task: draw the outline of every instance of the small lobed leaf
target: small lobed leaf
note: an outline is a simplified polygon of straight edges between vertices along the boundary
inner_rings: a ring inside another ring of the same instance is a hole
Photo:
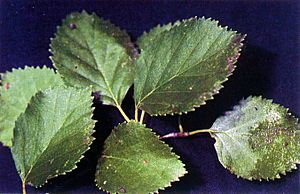
[[[24,112],[32,96],[33,96],[40,90],[46,89],[50,87],[63,85],[63,82],[58,74],[56,74],[53,70],[46,67],[41,68],[39,67],[36,68],[32,67],[26,67],[23,69],[15,69],[11,72],[7,72],[6,74],[2,74],[1,78],[2,80],[2,84],[0,87],[0,104],[1,108],[0,115],[0,140],[4,145],[8,146],[12,146],[13,142],[13,129],[15,125],[15,122],[20,114]]]
[[[76,163],[82,158],[82,154],[87,151],[94,138],[92,137],[93,129],[95,122],[91,119],[93,110],[92,106],[92,98],[90,94],[90,88],[80,90],[73,88],[57,87],[53,89],[48,89],[42,92],[38,92],[31,100],[25,112],[20,115],[16,122],[14,130],[14,144],[12,147],[12,152],[16,167],[21,178],[24,183],[30,184],[35,186],[39,186],[43,184],[49,179],[70,171],[76,168]]]
[[[214,95],[222,88],[222,84],[233,71],[235,67],[234,64],[237,60],[244,36],[235,32],[219,26],[217,21],[201,18],[202,19],[193,18],[191,19],[157,28],[145,34],[139,39],[138,43],[141,49],[141,53],[136,62],[136,71],[134,83],[135,97],[136,106],[152,115],[162,115],[186,112],[194,110],[194,108],[204,104],[207,100],[212,99]]]
[[[171,148],[158,139],[160,138],[154,134],[151,129],[132,121],[128,123],[123,123],[116,127],[106,141],[103,155],[99,161],[96,174],[96,183],[99,188],[111,193],[152,193],[169,186],[172,181],[178,181],[179,177],[183,176],[186,172],[184,165],[180,160],[178,156],[171,152]]]
[[[216,120],[211,128],[217,131],[211,135],[216,139],[215,147],[219,160],[225,168],[229,169],[233,173],[240,177],[250,180],[272,179],[280,178],[280,173],[284,175],[289,171],[296,168],[296,163],[300,163],[300,129],[298,124],[298,120],[291,115],[286,108],[274,103],[270,100],[263,99],[260,97],[250,97],[245,100],[241,100],[240,105],[235,106],[234,109]]]
[[[94,14],[90,15],[85,12],[80,13],[72,13],[64,20],[62,25],[58,29],[54,39],[51,40],[51,52],[53,55],[51,58],[58,71],[62,76],[66,84],[81,88],[92,86],[94,91],[100,91],[103,103],[110,105],[119,106],[133,82],[134,70],[133,61],[135,49],[126,32],[122,31],[108,21],[103,20]]]

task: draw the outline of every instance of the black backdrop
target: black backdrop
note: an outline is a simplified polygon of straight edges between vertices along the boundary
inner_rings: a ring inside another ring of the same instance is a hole
[[[128,32],[134,40],[145,31],[159,23],[163,24],[181,19],[197,16],[211,17],[220,21],[220,23],[240,32],[248,34],[243,51],[236,70],[214,101],[209,101],[208,104],[182,117],[182,121],[185,128],[190,129],[209,128],[213,121],[225,111],[228,110],[242,98],[251,95],[261,95],[285,106],[290,108],[290,111],[299,117],[300,113],[300,51],[299,47],[300,37],[300,5],[295,1],[242,1],[217,1],[213,2],[195,1],[97,1],[75,0],[71,1],[59,0],[43,1],[13,0],[0,0],[0,73],[18,67],[44,65],[51,66],[48,52],[50,40],[56,30],[56,26],[61,24],[61,20],[70,12],[85,10],[89,12],[95,12],[100,16],[110,20]],[[171,140],[167,141],[187,165],[189,174],[161,193],[200,193],[205,192],[220,193],[224,192],[261,193],[300,193],[300,171],[293,171],[282,179],[271,182],[251,182],[237,178],[219,164],[213,145],[214,141],[206,134],[191,138]],[[79,168],[72,172],[52,180],[43,187],[38,189],[28,188],[28,192],[75,192],[94,193],[99,191],[94,185],[94,174],[97,157],[101,154],[102,143],[112,127],[123,120],[115,109],[103,105],[95,100],[95,118],[100,120],[96,128],[96,135],[97,139],[93,144],[91,150],[86,153],[86,157],[79,164]],[[21,185],[9,149],[0,146],[0,192],[21,192]],[[177,117],[146,117],[147,126],[154,128],[160,135],[177,130]],[[125,109],[132,117],[133,111],[132,90],[127,97],[124,104]]]

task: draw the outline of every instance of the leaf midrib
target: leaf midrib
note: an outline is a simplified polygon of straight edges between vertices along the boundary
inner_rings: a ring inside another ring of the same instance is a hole
[[[239,129],[241,129],[247,126],[251,127],[252,126],[258,122],[259,123],[265,120],[268,116],[268,114],[265,114],[267,115],[262,118],[256,119],[254,119],[249,121],[241,125],[236,126],[228,129],[226,130],[218,130],[214,129],[212,130],[220,131],[229,137],[233,140],[234,140],[234,137],[233,137],[229,134],[233,132],[232,131]],[[244,133],[239,133],[242,134],[252,135],[248,132]],[[213,134],[220,139],[222,139],[218,137],[218,133]],[[231,114],[230,116],[232,116]]]
[[[23,180],[26,181],[26,179],[29,175],[31,172],[31,171],[35,166],[41,157],[45,152],[51,143],[54,137],[60,132],[62,128],[65,125],[66,119],[67,121],[74,111],[75,113],[76,109],[86,102],[82,102],[84,103],[77,104],[69,114],[65,116],[64,120],[63,121],[58,129],[53,135],[50,139],[51,139],[45,147],[41,153],[35,160],[35,162],[31,165],[29,170],[26,174]],[[54,106],[54,110],[56,110],[57,107],[58,93],[56,93],[56,98],[55,100],[56,102]],[[69,95],[68,102],[70,102],[71,96],[71,92],[69,92]],[[67,106],[70,107],[70,103],[65,102],[69,105]],[[25,148],[25,146],[23,146],[23,151]],[[25,137],[25,133],[24,136],[22,137]],[[24,150],[23,153],[25,153]],[[25,154],[22,155],[25,156]],[[55,112],[57,111],[52,111]],[[68,107],[67,109],[69,109]],[[24,163],[25,164],[25,160]],[[25,167],[25,165],[23,166]]]
[[[212,55],[206,59],[204,60],[199,61],[184,70],[185,71],[180,72],[180,69],[181,71],[183,67],[182,67],[193,53],[198,45],[200,44],[207,35],[207,33],[197,44],[192,50],[181,67],[182,68],[179,68],[176,74],[169,79],[165,81],[165,82],[158,86],[157,86],[146,95],[138,102],[136,106],[139,107],[140,107],[141,103],[152,94],[157,90],[177,77],[178,77],[201,63],[202,63],[208,60],[214,56],[219,54],[219,52],[217,52]],[[204,58],[209,50],[210,50],[215,43],[220,37],[220,35],[225,31],[221,30],[217,37],[216,37],[214,41],[207,50],[203,54],[202,58]],[[173,54],[167,64],[169,64],[172,59],[174,55],[175,54]],[[180,45],[180,44],[176,47],[178,48]],[[147,80],[144,83],[143,88],[145,84]],[[230,36],[227,38],[231,38]],[[151,65],[153,62],[152,60]],[[160,75],[163,76],[163,74]],[[157,85],[159,82],[156,84]],[[186,32],[185,34],[187,34]],[[160,79],[161,81],[161,78]]]
[[[114,102],[117,107],[120,106],[117,100],[116,99],[116,98],[111,89],[109,86],[108,82],[107,82],[106,78],[102,72],[104,70],[101,70],[99,66],[100,64],[97,60],[95,56],[94,50],[90,48],[89,44],[86,37],[85,36],[79,28],[80,33],[85,37],[83,38],[85,43],[86,43],[86,47],[87,47],[89,52],[91,53],[92,57],[92,58],[94,62],[97,66],[98,68],[100,73],[102,74],[104,82]],[[95,35],[96,25],[95,21],[97,20],[94,18],[93,17],[92,24],[93,34],[93,38],[91,39],[95,40]],[[93,49],[94,47],[94,42],[96,41],[93,41]]]

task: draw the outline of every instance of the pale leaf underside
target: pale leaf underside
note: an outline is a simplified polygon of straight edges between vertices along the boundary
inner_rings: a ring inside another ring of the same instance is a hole
[[[37,68],[31,67],[25,67],[25,69],[13,69],[12,72],[8,72],[2,75],[2,86],[0,86],[0,105],[1,109],[0,114],[0,140],[4,145],[8,146],[12,146],[13,134],[13,129],[15,125],[15,122],[20,114],[24,112],[32,96],[34,96],[39,90],[43,90],[55,86],[63,85],[63,82],[58,74],[55,74],[53,70],[45,67],[42,68],[38,67]]]
[[[228,30],[219,26],[217,21],[202,18],[200,19],[194,18],[180,22],[176,22],[173,26],[169,23],[167,26],[159,27],[145,34],[139,39],[138,43],[141,49],[141,53],[136,63],[136,71],[134,83],[136,106],[152,115],[161,115],[188,112],[199,106],[204,104],[207,100],[212,99],[214,95],[222,88],[222,84],[232,72],[234,69],[234,64],[237,60],[244,36],[238,34],[234,31]]]
[[[25,112],[20,115],[16,122],[14,142],[12,149],[13,157],[18,171],[23,182],[36,186],[44,184],[48,179],[70,171],[76,168],[76,163],[82,158],[82,154],[89,149],[89,146],[94,138],[92,137],[93,129],[95,122],[91,119],[92,113],[92,99],[90,95],[90,89],[79,90],[74,88],[67,88],[57,87],[53,89],[48,89],[43,92],[38,92],[31,100]]]
[[[216,140],[215,147],[220,161],[224,167],[228,169],[233,173],[240,177],[251,180],[273,179],[280,178],[280,174],[284,175],[289,171],[296,168],[296,163],[300,163],[300,131],[297,119],[292,116],[285,108],[271,102],[271,100],[262,99],[261,97],[250,97],[245,100],[241,100],[240,105],[235,106],[233,111],[227,112],[226,115],[217,119],[211,128],[218,131],[212,135]]]
[[[171,148],[159,140],[159,137],[154,134],[151,130],[135,122],[128,123],[123,123],[116,127],[106,141],[103,156],[100,158],[96,174],[96,183],[99,188],[111,193],[152,193],[169,186],[172,181],[178,181],[179,177],[183,176],[186,172],[184,168],[184,164],[180,161],[178,156],[171,152]]]
[[[109,22],[98,17],[94,14],[90,15],[85,12],[80,13],[72,13],[63,21],[63,25],[58,28],[55,38],[51,42],[51,51],[53,55],[51,58],[55,66],[63,77],[64,81],[69,85],[79,87],[93,86],[93,90],[101,93],[103,103],[116,106],[120,105],[129,88],[133,83],[133,75],[134,73],[132,61],[134,49],[129,37],[127,34]]]

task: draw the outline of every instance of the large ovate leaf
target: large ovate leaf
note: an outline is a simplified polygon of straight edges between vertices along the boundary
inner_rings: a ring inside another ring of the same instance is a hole
[[[95,121],[91,119],[93,110],[92,106],[92,98],[90,94],[90,89],[84,89],[80,90],[73,88],[64,88],[58,87],[53,89],[48,89],[43,92],[38,92],[31,100],[25,112],[21,114],[17,120],[14,130],[15,135],[14,140],[14,144],[12,148],[13,157],[19,174],[23,182],[35,186],[39,186],[45,183],[48,179],[70,171],[76,168],[76,163],[82,158],[82,154],[88,150],[93,139],[92,134]]]
[[[32,96],[36,94],[39,90],[43,90],[55,86],[63,85],[63,82],[58,74],[55,74],[53,70],[45,67],[42,68],[38,67],[37,68],[31,67],[25,67],[25,69],[13,69],[12,72],[7,72],[6,74],[2,74],[1,79],[2,79],[2,83],[0,87],[0,108],[1,106],[0,115],[0,140],[4,145],[8,146],[12,146],[13,133],[13,129],[15,125],[15,122],[20,114],[24,112]]]
[[[201,18],[202,19],[193,18],[193,19],[176,22],[172,27],[170,24],[164,27],[158,27],[149,33],[144,34],[138,41],[141,51],[140,57],[136,60],[136,71],[134,83],[136,106],[144,110],[152,115],[160,115],[178,113],[194,110],[194,108],[204,104],[206,100],[212,99],[214,95],[222,88],[222,84],[232,72],[235,68],[234,64],[237,60],[244,36],[238,34],[234,31],[228,30],[219,26],[217,21]]]
[[[178,181],[179,177],[183,176],[186,172],[184,165],[180,160],[178,156],[171,152],[171,148],[160,140],[149,128],[134,122],[127,123],[123,123],[116,127],[106,141],[103,155],[99,161],[96,174],[96,183],[98,187],[108,192],[113,193],[152,193],[169,186],[172,181]]]
[[[288,113],[287,109],[260,97],[250,97],[245,100],[241,100],[240,105],[235,106],[233,111],[228,112],[223,116],[217,119],[211,128],[217,131],[211,135],[216,139],[215,147],[220,161],[224,167],[228,169],[233,173],[240,177],[251,180],[272,179],[279,178],[281,174],[285,174],[286,172],[296,168],[296,163],[300,163],[300,130],[296,119]]]
[[[94,14],[90,15],[85,12],[80,13],[72,13],[64,20],[62,25],[58,29],[55,37],[51,42],[51,51],[53,55],[51,58],[58,71],[63,77],[64,81],[69,85],[84,88],[91,85],[94,91],[100,91],[103,103],[111,105],[119,106],[126,94],[129,88],[133,83],[134,72],[132,59],[134,50],[131,42],[129,36],[111,23],[100,18]]]

